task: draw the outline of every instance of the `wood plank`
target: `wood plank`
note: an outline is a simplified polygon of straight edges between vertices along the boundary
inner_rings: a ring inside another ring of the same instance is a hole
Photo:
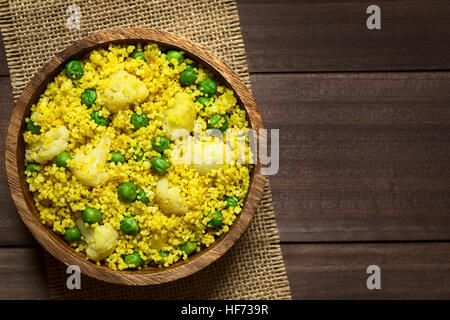
[[[292,292],[293,299],[450,299],[450,243],[406,243],[344,244],[283,244],[282,248]],[[44,299],[48,298],[47,286],[39,249],[21,248],[0,248],[0,299]],[[367,275],[366,270],[368,266],[375,264],[381,268],[381,290],[368,290],[366,286]]]
[[[3,42],[3,39],[0,33],[0,76],[8,76],[9,74],[6,57],[5,50]]]
[[[43,262],[41,259],[41,249],[35,248],[0,248],[0,300],[7,299],[15,300],[16,299],[47,299],[49,298]]]
[[[260,1],[238,0],[238,7],[250,72],[299,72],[322,71],[416,70],[428,69],[450,69],[450,19],[450,2],[444,0],[423,2],[411,0],[399,1],[382,0],[375,2],[381,9],[381,30],[368,30],[366,26],[366,9],[371,3],[354,0],[320,0],[316,1],[298,0],[264,0]]]
[[[450,235],[450,109],[450,73],[403,73],[311,74],[260,74],[252,76],[254,96],[261,110],[265,127],[280,129],[280,169],[278,174],[270,177],[275,210],[282,241],[348,241],[449,239]]]
[[[293,299],[450,299],[450,243],[413,243],[339,244],[284,244],[282,248],[292,292]],[[366,272],[369,265],[378,265],[381,270],[381,290],[367,290],[366,281],[369,276]]]
[[[0,162],[0,241],[0,246],[34,245],[35,243],[19,216],[12,200],[9,190],[6,178],[6,173],[4,160],[6,132],[13,106],[13,101],[10,81],[9,77],[0,77],[0,96],[2,97],[0,100],[0,112],[2,113],[2,117],[0,117],[0,134],[2,137],[0,140],[0,152],[2,159]]]

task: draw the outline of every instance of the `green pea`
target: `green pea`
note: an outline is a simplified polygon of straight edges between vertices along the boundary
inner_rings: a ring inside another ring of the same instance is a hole
[[[83,68],[79,60],[73,60],[66,63],[65,68],[66,76],[72,80],[76,80],[80,79],[83,75],[84,73]]]
[[[111,154],[111,158],[110,162],[114,162],[115,164],[119,163],[123,163],[125,162],[125,158],[120,152],[112,151],[109,153]]]
[[[145,56],[144,52],[136,50],[130,54],[131,58],[135,59],[139,58],[146,62]]]
[[[222,223],[223,217],[221,213],[221,212],[216,210],[214,213],[210,214],[211,217],[212,215],[211,221],[210,219],[209,225],[210,227],[215,228],[219,227]]]
[[[164,259],[165,259],[169,256],[169,252],[167,251],[160,251],[159,254],[160,257]]]
[[[36,163],[31,163],[27,165],[25,171],[31,173],[35,172],[37,173],[40,169],[40,165]]]
[[[91,118],[97,125],[106,126],[109,124],[109,119],[99,115],[99,110],[93,110],[91,114]]]
[[[151,162],[151,166],[153,170],[159,174],[164,174],[166,171],[170,166],[168,159],[162,156],[160,157],[153,157],[150,162]]]
[[[133,217],[129,216],[128,217],[124,217],[120,225],[121,230],[127,235],[134,235],[138,233],[139,231],[139,227],[138,223]]]
[[[83,221],[89,224],[93,224],[99,222],[101,219],[101,212],[98,210],[88,206],[86,206],[82,213],[82,215]]]
[[[69,153],[65,152],[61,152],[56,158],[56,164],[57,166],[67,168],[67,161],[72,159],[72,157]]]
[[[145,191],[141,190],[137,195],[137,200],[145,204],[148,204],[149,203],[149,199],[146,194]]]
[[[136,185],[132,182],[124,182],[118,186],[118,199],[124,202],[134,202],[137,196],[137,189]]]
[[[182,72],[181,72],[179,80],[181,84],[188,86],[194,84],[197,78],[197,75],[194,70],[186,70]]]
[[[96,91],[95,89],[88,89],[84,91],[81,96],[81,102],[89,108],[92,107],[92,106],[96,101],[97,96]]]
[[[218,129],[222,132],[226,131],[228,128],[228,121],[226,117],[222,115],[218,114],[215,114],[209,118],[207,122],[207,126],[209,129],[214,128]]]
[[[142,260],[139,254],[140,253],[134,252],[133,254],[129,254],[124,256],[124,261],[127,265],[132,266],[136,268],[140,266],[142,264]]]
[[[171,63],[168,65],[173,66],[171,62],[172,62],[173,59],[177,60],[179,64],[183,63],[184,59],[183,55],[181,52],[173,50],[171,50],[167,52],[166,57],[166,59]]]
[[[217,85],[215,81],[211,79],[207,78],[199,82],[198,89],[202,92],[207,96],[210,97],[215,93],[217,89]]]
[[[185,71],[189,71],[194,70],[195,67],[196,69],[196,65],[193,63],[191,64],[187,64],[185,70]]]
[[[197,246],[197,244],[196,242],[188,241],[179,248],[188,255],[192,254],[195,250]]]
[[[138,148],[140,147],[136,146],[134,148],[135,152],[133,156],[133,157],[135,160],[136,161],[140,161],[144,158],[145,154],[145,152],[141,147],[138,152]]]
[[[195,101],[201,104],[202,106],[203,104],[203,111],[205,108],[207,103],[209,103],[211,99],[208,97],[203,96],[201,97],[200,97]]]
[[[41,127],[39,125],[35,125],[33,121],[31,120],[29,120],[26,125],[27,130],[34,134],[40,134]]]
[[[144,114],[140,114],[134,113],[133,114],[130,119],[130,123],[134,126],[134,130],[139,130],[140,128],[147,127],[149,123],[148,117]]]
[[[160,153],[164,153],[163,152],[170,147],[170,140],[164,136],[158,135],[159,136],[155,136],[152,140],[152,148]]]
[[[225,202],[226,200],[226,208],[233,207],[237,206],[238,204],[238,200],[236,198],[232,197],[226,197]]]
[[[77,241],[81,239],[81,234],[80,230],[76,227],[71,227],[73,228],[68,228],[66,229],[65,238],[67,241],[71,243]]]

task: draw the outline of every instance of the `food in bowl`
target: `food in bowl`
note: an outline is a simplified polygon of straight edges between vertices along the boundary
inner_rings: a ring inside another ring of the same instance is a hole
[[[68,61],[63,69],[48,85],[36,104],[32,105],[23,136],[25,143],[25,168],[26,179],[42,222],[66,240],[75,250],[86,254],[86,259],[105,265],[114,270],[120,270],[155,266],[166,267],[214,243],[217,237],[227,232],[242,209],[249,188],[252,156],[248,143],[249,126],[244,109],[239,106],[232,89],[219,82],[209,70],[201,64],[185,57],[183,52],[175,50],[164,50],[154,43],[121,45],[112,44],[107,48],[94,49],[81,59]]]

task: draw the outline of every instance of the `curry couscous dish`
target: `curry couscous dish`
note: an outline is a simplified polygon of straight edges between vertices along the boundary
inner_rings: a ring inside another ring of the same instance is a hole
[[[211,72],[200,64],[185,57],[182,51],[164,50],[157,45],[151,44],[113,45],[91,51],[81,59],[68,61],[63,69],[46,88],[26,119],[25,144],[25,173],[27,182],[42,222],[62,237],[77,251],[87,254],[85,258],[115,270],[120,270],[155,266],[166,267],[212,244],[218,236],[227,232],[241,210],[250,185],[251,155],[246,134],[249,130],[245,110],[238,105],[233,91],[217,81]]]

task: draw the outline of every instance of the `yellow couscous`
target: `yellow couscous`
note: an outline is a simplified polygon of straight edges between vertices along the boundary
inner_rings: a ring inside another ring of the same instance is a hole
[[[75,250],[86,254],[86,258],[115,270],[153,266],[166,267],[213,243],[217,236],[227,232],[241,210],[250,184],[251,153],[248,149],[248,137],[228,136],[228,129],[246,133],[249,129],[245,111],[238,104],[233,91],[215,80],[213,74],[201,65],[185,57],[183,52],[172,50],[166,51],[155,44],[114,45],[91,51],[79,60],[71,60],[46,88],[26,120],[27,129],[23,135],[26,145],[25,155],[26,179],[43,223],[65,239]],[[221,138],[207,133],[212,132],[227,132],[227,137]],[[244,149],[233,143],[243,139]]]

